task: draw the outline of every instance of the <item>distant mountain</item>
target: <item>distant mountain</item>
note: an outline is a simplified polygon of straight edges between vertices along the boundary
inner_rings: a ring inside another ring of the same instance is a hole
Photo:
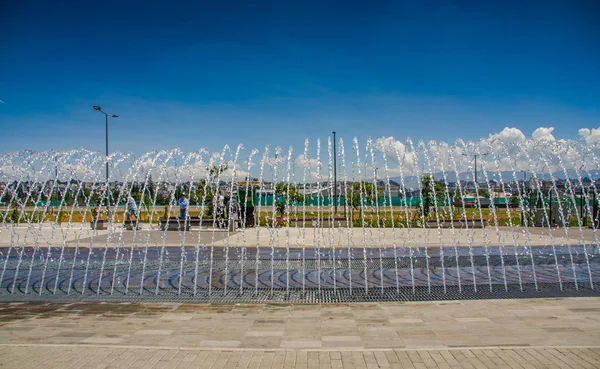
[[[533,174],[529,172],[517,172],[515,177],[514,173],[510,171],[502,171],[500,174],[504,183],[514,182],[516,180],[521,181],[524,179],[530,180]],[[562,180],[566,179],[564,172],[560,171],[551,174],[545,173],[538,173],[537,176],[540,180],[548,181],[552,179],[552,177],[556,180]],[[408,176],[404,176],[404,184],[406,188],[418,188],[421,176],[410,175]],[[587,173],[580,173],[583,179],[600,180],[600,173],[596,172],[590,173],[592,178]],[[575,170],[568,170],[567,175],[574,184],[578,184],[579,180]],[[457,182],[457,177],[455,172],[447,172],[445,177],[447,182]],[[459,179],[466,181],[473,181],[473,173],[459,173]],[[498,173],[487,172],[488,180],[493,180],[500,183]],[[484,183],[486,178],[484,172],[478,171],[477,179],[479,183]],[[436,180],[440,180],[444,179],[444,174],[440,172],[432,174]],[[390,177],[390,180],[401,184],[401,179],[400,175],[395,177]]]

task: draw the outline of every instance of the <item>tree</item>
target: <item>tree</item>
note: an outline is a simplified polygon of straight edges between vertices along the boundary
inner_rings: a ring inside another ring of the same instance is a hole
[[[288,202],[297,202],[304,201],[305,196],[299,192],[296,187],[288,183],[281,182],[276,184],[275,192],[276,202],[276,209],[279,215],[283,216],[288,205]]]
[[[101,192],[95,190],[89,189],[85,189],[84,192],[84,196],[86,196],[87,200],[85,201],[89,201],[90,206],[96,206],[101,204]],[[53,191],[52,199],[53,197],[54,199],[55,193]]]
[[[119,189],[115,188],[111,188],[110,191],[110,205],[117,205],[117,201],[119,198],[120,193]]]
[[[226,164],[222,164],[218,165],[214,165],[211,167],[207,167],[207,170],[209,170],[209,175],[212,180],[213,180],[219,177],[222,173],[228,169],[228,165]]]
[[[512,195],[510,199],[510,204],[511,202],[512,207],[517,207],[519,203],[519,197],[516,195]]]
[[[151,175],[150,175],[147,181],[146,188],[146,192],[148,193],[149,197],[153,199],[155,194],[155,191],[156,187]]]
[[[65,196],[64,205],[65,205],[69,206],[73,204],[74,199],[73,198],[73,194],[71,189],[67,187]]]
[[[189,195],[189,187],[190,189],[189,183],[184,183],[177,185],[175,188],[175,192],[174,196],[177,200],[182,194],[185,195],[187,198]]]
[[[193,203],[205,205],[206,211],[204,215],[206,217],[212,217],[214,210],[214,202],[215,188],[211,186],[206,186],[206,179],[202,179],[194,185],[193,184],[190,199],[190,203]]]
[[[349,203],[353,208],[362,210],[362,206],[366,203],[373,203],[377,201],[383,197],[383,188],[377,188],[377,196],[376,193],[374,184],[366,181],[362,181],[360,182],[354,182],[352,185],[349,198]]]
[[[158,190],[156,198],[156,205],[165,205],[169,203],[170,197],[168,191],[162,190]]]
[[[423,214],[426,218],[429,214],[430,209],[434,204],[434,191],[435,193],[436,197],[444,193],[444,181],[435,181],[431,175],[426,175],[422,177],[421,183],[421,187],[422,207]]]
[[[5,204],[7,204],[11,201],[12,197],[12,193],[7,189],[6,189],[2,192],[0,192],[0,203]]]

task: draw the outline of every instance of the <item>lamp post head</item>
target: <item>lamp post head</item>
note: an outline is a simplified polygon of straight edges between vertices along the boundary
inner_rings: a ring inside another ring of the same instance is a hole
[[[93,108],[98,111],[101,111],[101,107],[96,105],[94,105]]]

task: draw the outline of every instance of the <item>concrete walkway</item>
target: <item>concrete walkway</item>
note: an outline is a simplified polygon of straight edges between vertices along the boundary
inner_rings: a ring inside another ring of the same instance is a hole
[[[326,305],[241,305],[154,303],[0,303],[0,368],[114,368],[129,367],[152,368],[386,368],[600,368],[600,298],[555,299],[489,300],[393,303],[362,303]]]
[[[493,347],[482,349],[412,350],[398,349],[366,350],[213,350],[125,347],[95,346],[19,346],[12,346],[0,346],[0,356],[4,359],[0,367],[7,368],[87,368],[91,369],[110,368],[202,368],[211,369],[234,368],[257,369],[296,368],[310,369],[315,368],[402,368],[425,369],[460,368],[482,369],[489,368],[600,368],[600,348],[503,348]]]
[[[54,247],[117,247],[146,246],[155,247],[168,246],[179,247],[183,245],[190,246],[271,247],[284,248],[288,247],[325,248],[346,248],[351,247],[382,248],[403,248],[427,245],[431,247],[461,247],[491,245],[518,246],[580,245],[585,244],[597,247],[600,243],[597,229],[572,227],[567,230],[560,227],[549,228],[499,227],[489,227],[478,229],[396,228],[297,228],[293,227],[273,228],[261,227],[232,231],[220,229],[194,228],[189,232],[162,231],[155,225],[142,224],[142,231],[128,231],[121,225],[116,225],[109,230],[92,231],[88,224],[74,223],[58,225],[47,224],[15,227],[7,226],[0,228],[0,247],[19,247],[23,246]]]

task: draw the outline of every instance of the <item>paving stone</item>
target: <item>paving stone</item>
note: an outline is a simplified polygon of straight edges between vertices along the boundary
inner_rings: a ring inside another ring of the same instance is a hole
[[[317,348],[322,346],[322,342],[320,341],[313,340],[299,341],[285,341],[285,340],[281,342],[281,347],[284,348],[302,349],[303,348]]]
[[[169,335],[173,333],[173,331],[171,330],[140,330],[135,332],[136,335]]]
[[[62,303],[52,304],[26,303],[15,305],[0,302],[0,315],[19,314],[25,318],[12,320],[0,327],[0,355],[3,367],[13,368],[71,367],[112,368],[125,366],[167,368],[284,368],[343,367],[356,368],[379,367],[422,368],[600,368],[600,298],[568,298],[563,299],[496,300],[402,303],[359,303],[332,305],[286,305],[134,304]],[[13,308],[18,308],[18,313],[1,313]]]
[[[115,344],[123,342],[123,338],[102,337],[90,337],[88,338],[87,338],[82,341],[83,343],[94,344]]]
[[[476,323],[487,322],[491,323],[491,321],[489,318],[485,317],[475,317],[471,318],[455,318],[456,321],[461,322],[467,323],[476,322]]]
[[[241,343],[240,341],[232,340],[205,340],[200,342],[200,346],[205,347],[238,347],[242,344]]]
[[[399,324],[403,325],[408,324],[419,324],[423,323],[423,320],[419,318],[398,318],[394,319],[389,319],[390,324]]]
[[[323,342],[360,342],[362,341],[360,336],[322,336],[322,338],[321,338]]]
[[[245,336],[248,337],[256,337],[277,336],[283,336],[284,332],[283,328],[282,330],[262,331],[250,331],[246,332]]]

